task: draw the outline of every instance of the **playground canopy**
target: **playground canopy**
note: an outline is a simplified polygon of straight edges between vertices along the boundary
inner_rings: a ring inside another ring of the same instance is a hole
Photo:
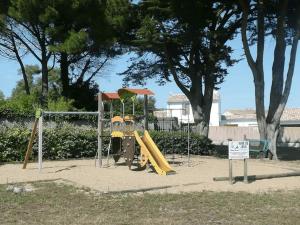
[[[119,95],[117,94],[119,93],[102,93],[102,97],[103,101],[107,101],[112,100],[120,99]]]
[[[155,94],[151,91],[147,89],[134,89],[126,88],[122,88],[118,90],[118,95],[119,93],[120,98],[125,98],[130,97],[134,95],[153,95]]]
[[[154,95],[154,93],[148,89],[138,89],[124,88],[120,88],[117,93],[102,93],[102,98],[104,101],[108,101],[120,99],[122,100],[130,98],[137,95]]]

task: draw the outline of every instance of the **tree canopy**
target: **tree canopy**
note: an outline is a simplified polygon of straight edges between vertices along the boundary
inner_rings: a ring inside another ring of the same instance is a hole
[[[54,14],[52,18],[53,22],[49,34],[54,44],[50,47],[52,51],[56,53],[58,57],[58,61],[60,65],[63,90],[62,94],[67,97],[77,97],[70,93],[72,88],[84,85],[84,82],[87,83],[93,79],[94,77],[104,65],[109,57],[113,55],[113,50],[112,46],[114,42],[113,30],[111,24],[106,15],[107,1],[75,1],[71,4],[67,1],[58,1],[53,8]],[[92,74],[86,79],[83,78],[90,72]]]
[[[2,46],[5,48],[4,52],[12,52],[9,56],[13,56],[19,63],[23,74],[24,84],[28,83],[23,64],[22,57],[27,54],[33,55],[40,64],[42,76],[42,89],[41,96],[42,104],[47,101],[49,82],[49,73],[57,61],[60,65],[60,73],[62,85],[62,93],[65,97],[74,98],[76,102],[83,98],[88,101],[94,98],[93,91],[96,87],[92,81],[95,77],[108,61],[108,59],[122,53],[121,49],[116,42],[119,31],[124,23],[123,19],[126,14],[128,7],[128,1],[124,0],[108,0],[104,1],[92,0],[85,0],[81,1],[73,0],[37,1],[19,0],[10,2],[8,10],[6,32],[4,32]],[[25,86],[27,94],[31,94],[27,84]],[[86,95],[87,92],[93,93]]]
[[[160,84],[169,81],[174,80],[177,85],[188,98],[191,103],[195,122],[200,126],[201,134],[207,135],[210,117],[211,106],[213,98],[213,91],[222,82],[227,74],[227,67],[232,66],[235,61],[231,57],[232,49],[227,42],[233,38],[240,23],[239,15],[239,9],[233,5],[231,1],[211,1],[197,0],[187,1],[165,0],[146,0],[140,2],[136,7],[138,22],[134,29],[135,35],[131,42],[136,51],[137,57],[133,59],[132,65],[123,73],[125,83],[132,82],[135,84],[144,84],[145,80],[149,79],[156,78]]]

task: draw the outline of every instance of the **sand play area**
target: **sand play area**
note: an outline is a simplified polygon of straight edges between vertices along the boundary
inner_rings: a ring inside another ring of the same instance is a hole
[[[211,157],[195,156],[191,158],[189,167],[185,157],[180,157],[176,158],[175,163],[171,165],[176,172],[175,175],[159,176],[150,169],[139,171],[130,171],[127,166],[123,165],[115,166],[111,161],[109,167],[106,167],[106,160],[103,160],[104,168],[99,168],[95,167],[95,160],[91,159],[87,160],[49,161],[43,162],[43,169],[41,173],[37,169],[37,163],[29,163],[26,170],[21,169],[22,164],[5,164],[0,166],[0,184],[46,180],[56,180],[70,183],[80,187],[87,187],[100,192],[154,192],[169,193],[194,192],[207,190],[212,191],[228,191],[235,192],[239,191],[254,192],[266,192],[272,190],[292,190],[300,188],[300,177],[291,177],[270,179],[258,180],[245,184],[242,182],[237,182],[231,186],[228,181],[214,182],[212,177],[228,176],[228,160]],[[273,174],[300,171],[300,161],[272,161],[266,160],[252,159],[248,161],[248,175]],[[233,162],[233,176],[243,175],[243,161],[237,160]]]

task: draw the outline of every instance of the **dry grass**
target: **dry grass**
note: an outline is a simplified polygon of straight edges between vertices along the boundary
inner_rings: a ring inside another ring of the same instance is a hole
[[[88,190],[79,189],[69,185],[50,182],[37,182],[32,185],[37,189],[33,192],[18,194],[6,191],[6,185],[0,185],[0,224],[29,224],[33,225],[38,224],[42,224],[46,225],[51,224],[105,224],[109,225],[128,224],[246,224],[298,224],[300,220],[300,191],[288,192],[271,192],[267,194],[258,194],[222,192],[208,192],[177,194],[102,194],[92,193]]]

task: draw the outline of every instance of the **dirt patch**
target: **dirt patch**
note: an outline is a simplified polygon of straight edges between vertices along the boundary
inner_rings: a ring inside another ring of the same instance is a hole
[[[265,180],[258,180],[245,185],[243,182],[238,182],[231,186],[227,181],[221,182],[214,182],[212,177],[228,176],[228,160],[209,157],[201,157],[196,156],[191,158],[191,162],[189,167],[185,157],[176,157],[174,163],[171,165],[177,174],[166,176],[159,176],[150,169],[141,171],[130,171],[126,166],[122,165],[116,166],[111,162],[109,167],[103,168],[96,168],[94,160],[44,161],[43,169],[40,173],[37,168],[37,163],[29,163],[26,170],[21,169],[21,164],[6,164],[0,167],[0,184],[58,179],[80,187],[84,187],[101,192],[109,193],[128,192],[153,192],[168,193],[195,192],[207,190],[214,191],[226,191],[235,192],[242,191],[254,193],[261,192],[266,192],[276,190],[294,190],[300,188],[300,177],[294,177],[280,178]],[[273,174],[300,171],[299,162],[292,161],[288,162],[284,161],[252,160],[248,161],[248,171],[249,175]],[[234,176],[243,175],[243,161],[234,161],[233,165],[233,169]]]

